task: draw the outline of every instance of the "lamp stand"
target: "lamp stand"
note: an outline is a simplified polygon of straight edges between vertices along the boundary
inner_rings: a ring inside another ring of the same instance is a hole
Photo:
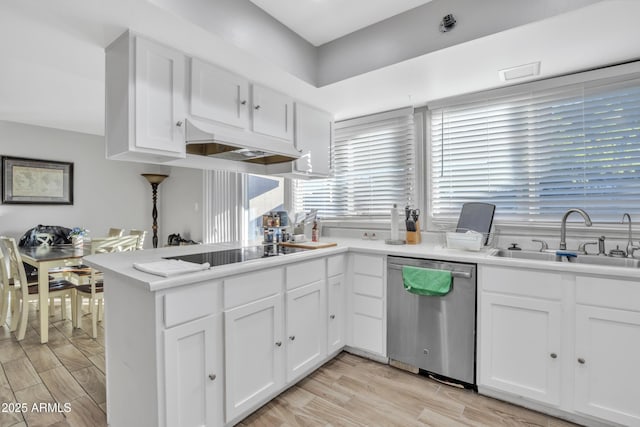
[[[153,244],[153,248],[157,248],[158,244],[158,228],[157,219],[158,215],[157,204],[157,191],[159,184],[169,175],[157,174],[140,174],[151,184],[152,190],[152,203],[153,201],[152,217],[153,221],[152,228],[153,235],[152,240]]]

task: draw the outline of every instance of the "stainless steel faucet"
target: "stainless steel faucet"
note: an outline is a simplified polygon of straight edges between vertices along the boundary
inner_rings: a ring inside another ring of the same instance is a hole
[[[566,250],[566,225],[567,219],[570,214],[575,212],[580,214],[583,218],[586,226],[591,226],[592,224],[591,220],[588,214],[583,210],[579,208],[569,208],[562,218],[560,234],[560,239],[559,250]]]
[[[627,256],[632,258],[635,251],[636,250],[640,249],[639,247],[633,245],[632,238],[632,223],[631,219],[630,214],[624,212],[621,223],[625,224],[624,223],[626,217],[627,218],[629,223],[628,232],[628,241],[626,251]]]

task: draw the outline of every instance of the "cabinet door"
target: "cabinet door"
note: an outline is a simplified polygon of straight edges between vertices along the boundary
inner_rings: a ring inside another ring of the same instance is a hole
[[[561,343],[561,303],[539,299],[489,293],[483,293],[480,314],[481,341],[479,345],[480,354],[479,381],[480,385],[487,386],[553,405],[558,405],[560,397],[560,370],[562,359],[567,356],[560,353]]]
[[[135,147],[163,152],[176,153],[185,158],[185,143],[182,123],[185,117],[184,107],[185,57],[179,52],[136,36],[135,43],[135,103],[136,107],[135,124]]]
[[[638,366],[640,359],[640,313],[628,311],[581,305],[576,305],[576,356],[573,362],[575,369],[575,409],[581,412],[625,425],[640,425],[640,392],[637,386],[640,382],[640,370]]]
[[[225,312],[224,334],[225,338],[226,421],[229,422],[282,387],[284,382],[283,367],[283,332],[281,295],[279,294]]]
[[[297,149],[301,151],[301,158],[295,161],[295,167],[296,171],[308,174],[323,176],[328,176],[330,171],[330,149],[332,138],[332,119],[329,114],[302,104],[295,103],[295,144]]]
[[[326,356],[327,348],[327,328],[325,294],[325,281],[323,280],[287,292],[286,297],[287,310],[286,315],[287,350],[287,383],[309,371]]]
[[[223,400],[222,335],[222,317],[218,314],[180,325],[164,331],[165,365],[165,401],[167,426],[223,426]]]
[[[345,306],[344,301],[346,296],[344,286],[344,275],[340,274],[329,278],[328,283],[328,352],[330,354],[339,350],[345,345],[344,331],[345,327]]]
[[[253,84],[252,91],[253,131],[265,135],[278,138],[289,141],[293,141],[293,99],[285,95],[262,86]]]
[[[244,78],[194,58],[192,58],[191,66],[190,114],[198,118],[222,123],[244,129],[248,127],[248,116],[249,103],[248,96],[249,82]]]

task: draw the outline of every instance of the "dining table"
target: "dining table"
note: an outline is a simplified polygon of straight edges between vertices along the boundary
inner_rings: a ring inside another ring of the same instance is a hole
[[[81,263],[82,257],[90,254],[90,246],[75,247],[70,244],[60,244],[47,246],[25,247],[19,248],[21,257],[23,262],[37,268],[38,272],[39,307],[40,327],[40,343],[48,343],[49,311],[49,270],[53,268],[77,265]]]

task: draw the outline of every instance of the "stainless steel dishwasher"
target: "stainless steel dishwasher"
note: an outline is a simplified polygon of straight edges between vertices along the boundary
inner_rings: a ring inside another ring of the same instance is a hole
[[[433,260],[388,256],[387,301],[387,349],[389,358],[433,374],[437,377],[444,377],[468,387],[475,387],[476,301],[476,265]],[[444,296],[422,296],[410,293],[404,289],[402,275],[402,266],[412,266],[438,270],[449,270],[452,275],[452,290]]]

